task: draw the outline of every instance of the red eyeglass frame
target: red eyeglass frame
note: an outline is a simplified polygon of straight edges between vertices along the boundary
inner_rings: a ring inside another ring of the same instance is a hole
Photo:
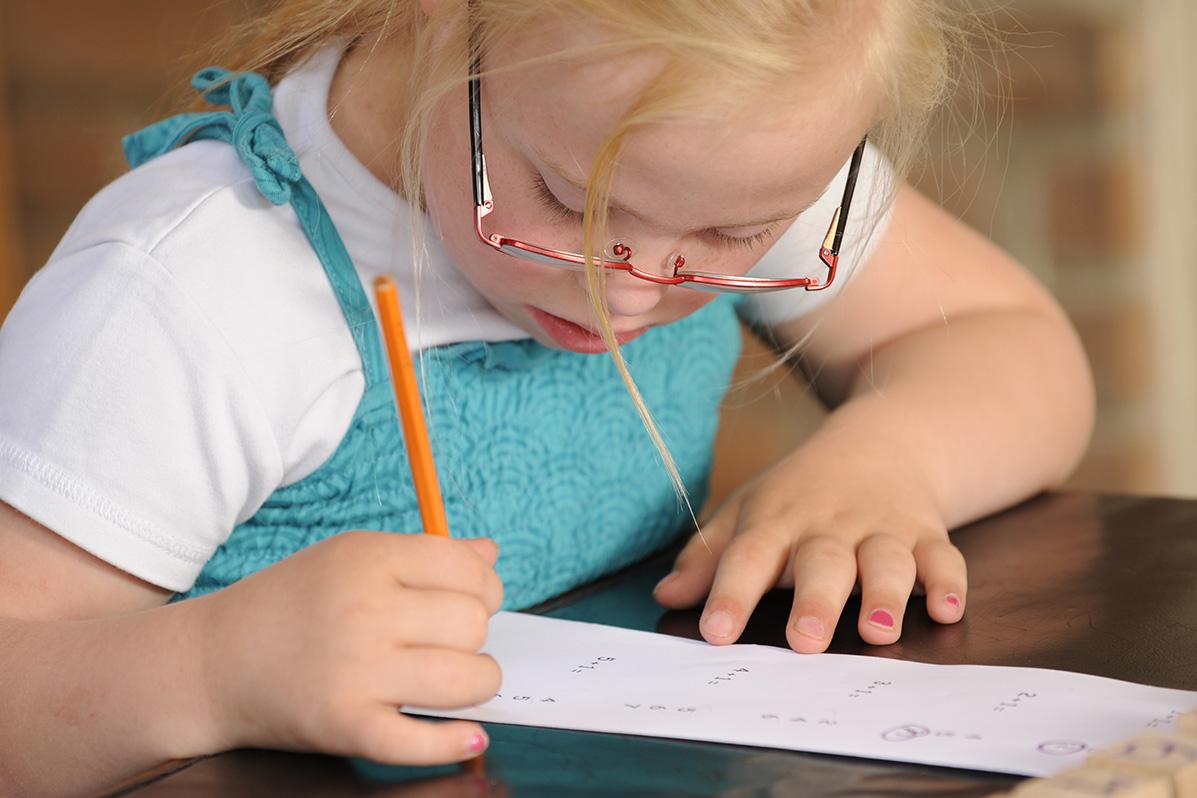
[[[637,278],[661,285],[674,285],[697,290],[733,293],[756,293],[801,288],[811,292],[827,289],[835,280],[842,240],[866,143],[867,137],[862,138],[852,155],[843,195],[821,246],[819,256],[827,268],[826,279],[821,282],[815,277],[787,278],[759,278],[746,275],[734,276],[695,271],[681,272],[686,260],[680,254],[674,259],[672,275],[655,274],[641,270],[631,263],[632,249],[621,242],[616,242],[596,265],[626,272]],[[509,256],[576,271],[585,270],[586,258],[580,254],[543,247],[498,234],[483,232],[483,219],[494,210],[494,201],[490,191],[482,145],[480,81],[480,58],[471,35],[471,65],[468,85],[475,227],[479,239],[485,244]]]

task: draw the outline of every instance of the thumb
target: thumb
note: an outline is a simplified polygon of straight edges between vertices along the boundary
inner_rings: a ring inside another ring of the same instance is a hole
[[[493,539],[487,538],[478,538],[474,539],[462,539],[462,542],[474,551],[486,561],[489,566],[494,567],[497,561],[499,553],[498,545]]]
[[[477,757],[487,748],[489,741],[484,729],[478,723],[462,721],[442,722],[415,718],[402,714],[393,706],[379,706],[362,720],[352,754],[383,764],[424,766],[447,764]]]

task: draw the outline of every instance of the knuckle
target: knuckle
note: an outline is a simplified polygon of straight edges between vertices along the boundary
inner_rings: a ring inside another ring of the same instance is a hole
[[[488,611],[492,614],[500,609],[503,603],[504,597],[504,587],[497,574],[492,573],[489,578],[492,584],[492,588],[489,592],[488,601],[486,607]]]
[[[791,625],[800,618],[807,617],[813,617],[823,621],[825,635],[829,637],[829,632],[834,629],[835,625],[843,610],[843,601],[821,590],[805,587],[796,591],[791,613]]]
[[[754,565],[763,561],[771,561],[776,559],[779,551],[784,550],[786,543],[773,536],[763,533],[750,533],[738,537],[728,548],[723,557],[724,561],[733,564]]]
[[[374,574],[385,561],[380,555],[379,547],[387,544],[383,533],[360,530],[352,530],[339,533],[316,545],[324,547],[322,563],[334,573],[346,576],[343,572],[349,571],[353,575],[352,579],[345,580],[347,584],[360,584],[363,568],[369,574]]]
[[[478,654],[475,658],[478,670],[477,682],[479,693],[479,698],[490,698],[500,690],[502,676],[501,668],[496,660],[489,654]]]
[[[479,600],[468,598],[463,602],[460,614],[461,618],[458,627],[463,638],[463,645],[472,650],[476,650],[482,647],[486,640],[490,615],[485,605]]]
[[[937,580],[947,578],[962,582],[967,581],[967,566],[963,554],[953,545],[946,541],[936,541],[916,546],[913,554],[919,569],[929,579]]]
[[[693,567],[717,554],[720,548],[708,533],[694,534],[678,555],[675,561],[675,570],[685,569]]]
[[[911,548],[910,544],[899,537],[889,532],[874,532],[865,536],[861,541],[859,545],[859,549],[876,549],[884,551],[909,551]]]
[[[900,606],[906,602],[914,586],[914,570],[897,567],[892,567],[885,569],[860,570],[860,582],[861,594],[867,604],[880,602]]]
[[[677,557],[673,566],[673,571],[683,571],[700,570],[705,566],[709,567],[709,563],[713,557],[718,557],[718,551],[713,555],[704,550],[696,550],[691,553],[683,552]]]
[[[798,552],[801,557],[816,565],[825,567],[850,566],[854,563],[853,553],[845,543],[829,535],[820,534],[811,536],[801,541],[798,548]]]
[[[501,588],[502,584],[497,572],[494,567],[488,565],[480,561],[476,561],[476,583],[479,587],[478,593],[483,594]]]
[[[948,540],[938,536],[928,539],[920,540],[914,547],[916,555],[942,557],[963,560],[963,556],[957,547]]]
[[[465,545],[451,549],[448,553],[452,557],[452,562],[445,564],[449,567],[456,569],[458,573],[469,576],[462,583],[473,586],[474,591],[480,594],[484,592],[489,581],[495,577],[494,569],[487,565],[485,561]]]
[[[394,763],[404,760],[404,752],[409,752],[413,747],[413,730],[409,724],[396,722],[398,718],[390,719],[381,713],[363,722],[359,722],[351,731],[353,747],[357,755],[366,759],[381,763]]]
[[[452,676],[447,682],[453,685],[451,695],[454,703],[464,706],[480,703],[492,697],[500,690],[501,674],[498,664],[491,656],[484,654],[460,654],[445,661],[442,666],[447,676]]]

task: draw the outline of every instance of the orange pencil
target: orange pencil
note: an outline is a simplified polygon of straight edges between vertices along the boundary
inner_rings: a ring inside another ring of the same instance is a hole
[[[444,507],[433,459],[414,368],[406,340],[397,290],[393,279],[387,275],[375,279],[374,285],[398,408],[413,476],[414,485],[425,533],[448,537],[449,533]]]
[[[413,364],[406,340],[396,286],[390,276],[380,276],[374,282],[375,292],[406,446],[411,464],[414,484],[425,533],[449,537],[449,532],[425,421]],[[476,776],[485,775],[485,760],[482,754],[462,764],[466,771]]]

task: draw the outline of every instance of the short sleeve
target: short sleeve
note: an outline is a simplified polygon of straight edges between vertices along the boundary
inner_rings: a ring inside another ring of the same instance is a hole
[[[769,327],[804,316],[831,301],[867,263],[884,233],[890,217],[892,197],[896,187],[893,169],[887,159],[871,143],[866,145],[841,249],[837,278],[831,287],[823,291],[790,290],[744,295],[738,305],[741,315],[752,324]],[[825,276],[826,267],[819,258],[819,251],[835,212],[841,201],[848,170],[846,163],[817,201],[798,218],[753,268],[749,274],[764,277]]]
[[[97,557],[148,582],[176,592],[187,589],[232,528],[268,496],[282,474],[278,446],[251,384],[222,336],[158,262],[127,244],[110,242],[59,255],[31,281],[0,330],[0,498]]]

